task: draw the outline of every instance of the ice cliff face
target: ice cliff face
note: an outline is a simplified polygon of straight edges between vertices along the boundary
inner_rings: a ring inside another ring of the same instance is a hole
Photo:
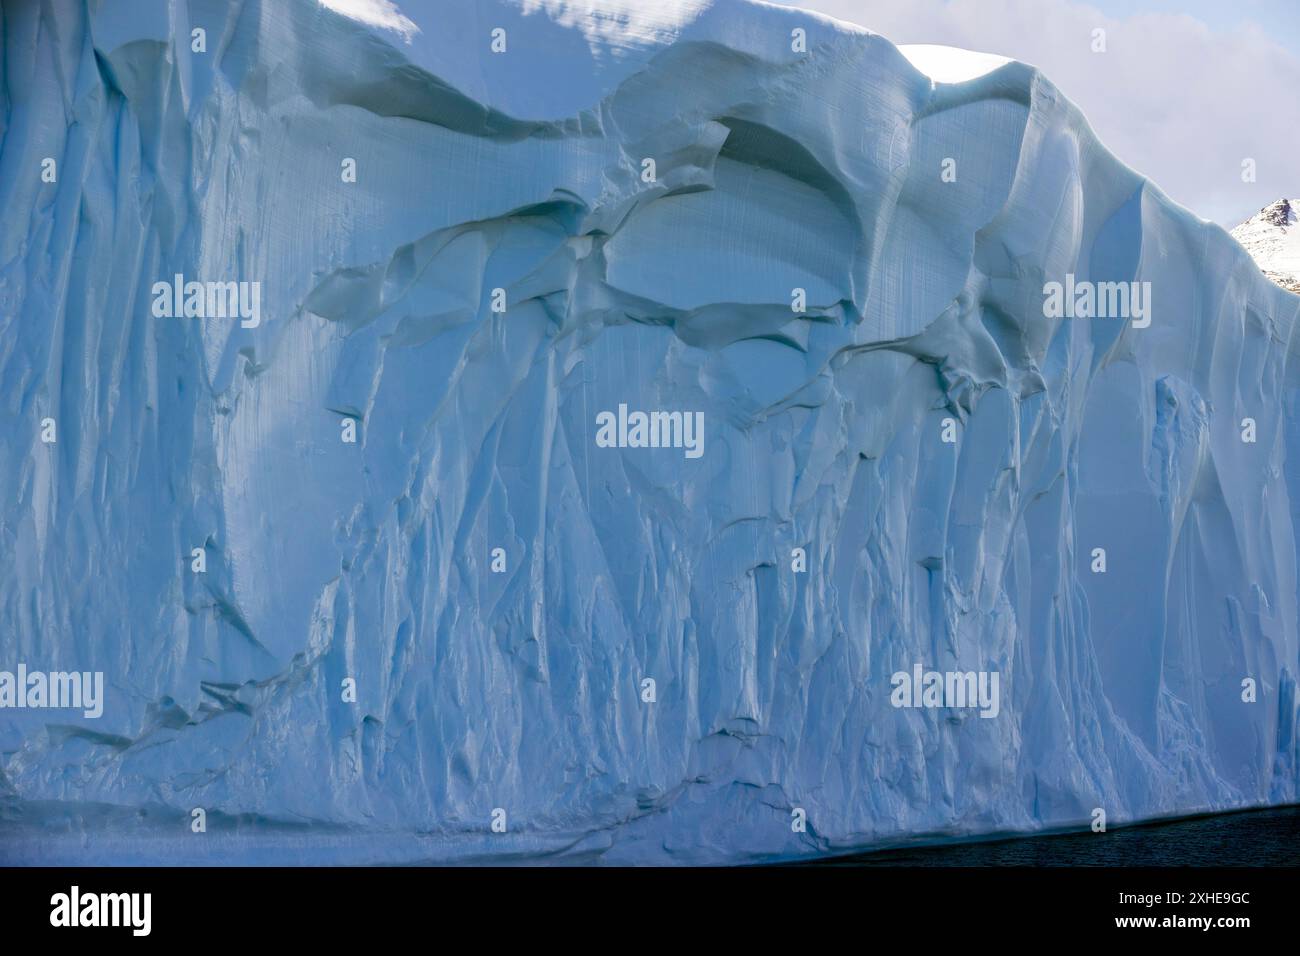
[[[740,861],[811,856],[910,839],[1115,822],[1297,800],[1296,329],[1300,299],[1272,285],[1227,233],[1186,213],[1101,148],[1081,114],[1036,70],[1013,62],[964,83],[933,83],[883,38],[796,10],[731,2],[601,6],[403,3],[391,30],[312,2],[4,3],[0,78],[0,670],[103,672],[103,716],[13,704],[0,711],[0,855],[10,862],[495,860]],[[997,677],[998,707],[896,706],[930,671]],[[702,420],[698,457],[683,432]]]

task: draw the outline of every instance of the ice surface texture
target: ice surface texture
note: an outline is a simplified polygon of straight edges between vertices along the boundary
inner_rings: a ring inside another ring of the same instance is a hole
[[[0,666],[105,672],[105,715],[0,709],[0,856],[15,862],[328,862],[562,859],[610,862],[737,862],[822,855],[917,838],[1086,826],[1100,807],[1110,822],[1297,800],[1296,363],[1292,345],[1300,299],[1273,286],[1222,229],[1191,216],[1104,150],[1078,111],[1036,70],[1014,62],[963,84],[934,84],[883,38],[800,11],[737,2],[652,4],[592,16],[550,3],[400,3],[419,33],[374,29],[312,1],[5,2],[0,102]],[[999,673],[1001,713],[892,707],[890,675],[914,667]],[[1043,286],[1066,278],[1151,282],[1152,323],[1044,317]],[[261,321],[154,317],[152,284],[174,277],[261,282]],[[597,447],[596,414],[618,408],[704,412],[705,451]],[[192,809],[206,809],[208,832],[191,833]],[[1107,573],[1091,572],[1093,548],[1107,549]],[[806,289],[808,312],[792,313],[792,289]]]

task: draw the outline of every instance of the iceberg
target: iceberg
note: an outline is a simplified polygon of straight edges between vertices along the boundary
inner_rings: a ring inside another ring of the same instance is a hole
[[[754,862],[807,859],[914,841],[1087,827],[1297,801],[1297,511],[1297,297],[1272,284],[1228,233],[1181,208],[1103,148],[1082,114],[1035,68],[1016,62],[903,53],[882,36],[811,13],[742,0],[217,3],[55,1],[4,6],[0,41],[0,670],[102,675],[101,715],[48,707],[0,708],[0,861],[10,863]]]

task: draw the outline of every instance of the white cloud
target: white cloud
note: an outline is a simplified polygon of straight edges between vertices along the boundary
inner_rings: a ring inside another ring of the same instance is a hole
[[[1129,166],[1152,179],[1172,198],[1203,217],[1232,225],[1280,196],[1297,197],[1300,186],[1300,59],[1258,28],[1248,24],[1217,34],[1192,16],[1150,13],[1115,19],[1073,0],[800,0],[797,4],[860,24],[900,44],[943,44],[1012,57],[1036,65],[1081,108],[1106,146]],[[1241,183],[1241,162],[1246,157],[1257,161],[1257,183]],[[1097,27],[1106,30],[1106,53],[1091,52],[1092,33]]]
[[[1009,62],[1008,58],[949,46],[924,44],[902,45],[898,48],[914,67],[938,83],[956,83],[982,76]]]
[[[412,20],[405,16],[392,0],[319,0],[321,5],[350,18],[373,27],[389,30],[400,34],[406,42],[410,43],[414,35],[420,32],[419,28]]]

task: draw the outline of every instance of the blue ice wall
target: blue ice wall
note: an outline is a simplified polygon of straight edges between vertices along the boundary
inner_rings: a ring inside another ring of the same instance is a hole
[[[922,839],[1118,822],[1297,800],[1296,329],[1300,299],[1272,286],[1224,231],[1189,214],[1103,149],[1078,111],[1036,70],[1016,63],[960,85],[932,84],[883,38],[797,10],[721,0],[591,19],[564,5],[399,3],[419,32],[373,29],[308,0],[5,1],[0,36],[0,671],[103,673],[103,709],[0,707],[0,859],[9,862],[336,862],[562,859],[611,862],[736,862],[817,855]],[[895,675],[916,669],[999,677],[996,715],[960,706],[897,706]],[[1049,316],[1045,286],[1149,282],[1148,319]],[[175,276],[258,291],[257,313],[173,315]],[[625,415],[656,411],[703,423],[698,446],[635,447]]]

